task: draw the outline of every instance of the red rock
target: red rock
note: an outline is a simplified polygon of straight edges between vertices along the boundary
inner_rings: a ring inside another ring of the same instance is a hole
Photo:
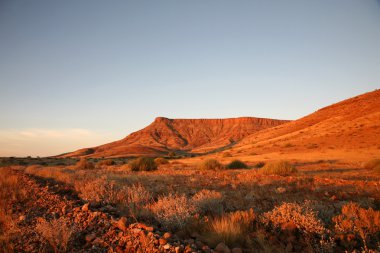
[[[119,229],[123,231],[127,231],[128,228],[127,223],[127,218],[125,217],[121,217],[117,223],[116,225]]]
[[[216,246],[215,251],[219,253],[231,253],[231,251],[228,246],[227,246],[222,242],[220,243]]]
[[[89,203],[87,203],[83,205],[81,209],[81,210],[85,212],[89,210]]]
[[[164,232],[163,238],[166,239],[170,239],[172,236],[172,234],[168,232],[166,232],[165,234]]]
[[[159,244],[162,245],[163,245],[167,244],[167,240],[162,238],[159,239]]]
[[[85,236],[85,240],[88,242],[89,242],[93,241],[96,237],[96,235],[94,234],[88,234]]]
[[[231,251],[231,253],[242,253],[242,249],[240,248],[233,248]]]

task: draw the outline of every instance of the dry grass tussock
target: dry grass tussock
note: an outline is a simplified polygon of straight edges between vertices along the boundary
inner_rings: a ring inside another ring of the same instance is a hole
[[[217,243],[223,242],[230,247],[235,246],[243,245],[247,238],[248,232],[253,229],[253,224],[256,218],[255,212],[251,209],[247,211],[238,211],[230,213],[225,214],[219,217],[214,218],[210,222],[205,236],[208,243],[215,246]]]
[[[366,163],[365,163],[363,167],[368,170],[371,170],[376,173],[380,174],[380,159],[375,159],[371,160]]]
[[[266,164],[266,165],[259,170],[259,172],[265,175],[279,175],[284,176],[296,173],[297,171],[295,167],[288,162],[284,161],[280,161],[278,162],[274,162]]]
[[[131,170],[134,171],[152,171],[157,169],[157,164],[156,164],[154,159],[149,157],[141,157],[134,160],[130,161],[129,165]]]
[[[94,164],[86,159],[87,158],[82,157],[77,163],[74,167],[75,169],[80,170],[90,170],[95,168]]]
[[[216,160],[214,159],[208,159],[204,161],[199,165],[199,169],[202,170],[220,170],[224,169],[224,166]]]
[[[67,252],[69,242],[74,236],[76,230],[74,226],[69,219],[61,217],[61,218],[48,221],[44,219],[39,220],[36,226],[36,232],[40,234],[48,243],[55,252]]]

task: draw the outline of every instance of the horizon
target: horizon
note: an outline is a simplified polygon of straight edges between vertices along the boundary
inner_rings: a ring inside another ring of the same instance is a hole
[[[163,2],[115,2],[111,4],[98,1],[69,1],[62,3],[45,1],[4,1],[0,3],[0,106],[2,118],[0,128],[0,156],[49,156],[95,146],[120,139],[146,126],[159,116],[173,119],[258,117],[274,119],[295,120],[335,103],[380,88],[380,52],[378,48],[380,41],[380,1],[321,1],[310,3],[291,1],[283,3],[252,1],[231,2],[225,1]]]

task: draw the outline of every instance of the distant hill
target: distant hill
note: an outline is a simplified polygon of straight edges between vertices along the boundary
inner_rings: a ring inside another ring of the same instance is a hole
[[[374,156],[380,155],[380,89],[375,91],[363,94],[323,108],[303,118],[249,135],[236,145],[230,153],[233,155],[245,156],[251,154],[288,154],[297,153],[301,154],[320,153],[341,153],[352,154],[352,156],[360,155],[362,151]]]
[[[218,119],[171,119],[162,117],[158,117],[148,126],[143,129],[133,133],[121,140],[96,147],[80,149],[80,150],[62,155],[60,157],[78,157],[82,156],[93,157],[114,157],[137,156],[152,156],[165,155],[172,151],[179,153],[207,153],[216,152],[227,148],[240,141],[244,137],[264,129],[275,127],[288,122],[287,120],[280,120],[249,117]]]

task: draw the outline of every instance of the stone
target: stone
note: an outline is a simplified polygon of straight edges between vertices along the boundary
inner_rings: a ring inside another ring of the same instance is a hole
[[[242,253],[242,249],[240,248],[234,248],[230,251],[233,253]]]
[[[170,246],[170,244],[166,244],[162,247],[166,250],[170,249],[171,244]]]
[[[67,205],[64,205],[61,210],[61,212],[65,215],[67,212],[67,208],[68,210]]]
[[[89,242],[93,241],[96,237],[96,235],[94,234],[88,234],[85,236],[85,240],[88,242]]]
[[[150,227],[147,227],[144,229],[150,232],[153,232],[154,230],[154,229],[151,225]]]
[[[19,221],[25,221],[26,220],[26,216],[25,215],[21,215],[19,218]]]
[[[180,246],[176,246],[178,247],[175,247],[175,253],[181,253],[182,252],[182,248]]]
[[[142,230],[139,228],[135,228],[131,231],[135,234],[139,234]]]
[[[170,239],[172,236],[172,234],[168,232],[166,232],[165,234],[164,232],[163,238],[166,239]]]
[[[127,218],[125,217],[121,217],[117,223],[116,225],[119,229],[123,231],[127,231],[128,228],[127,223]]]
[[[81,209],[81,210],[85,212],[89,210],[89,203],[87,203],[83,205]]]
[[[222,242],[220,243],[216,246],[215,251],[219,253],[231,253],[231,251],[228,246],[227,246]]]
[[[162,245],[163,245],[167,244],[167,240],[162,238],[159,239],[159,244]]]

